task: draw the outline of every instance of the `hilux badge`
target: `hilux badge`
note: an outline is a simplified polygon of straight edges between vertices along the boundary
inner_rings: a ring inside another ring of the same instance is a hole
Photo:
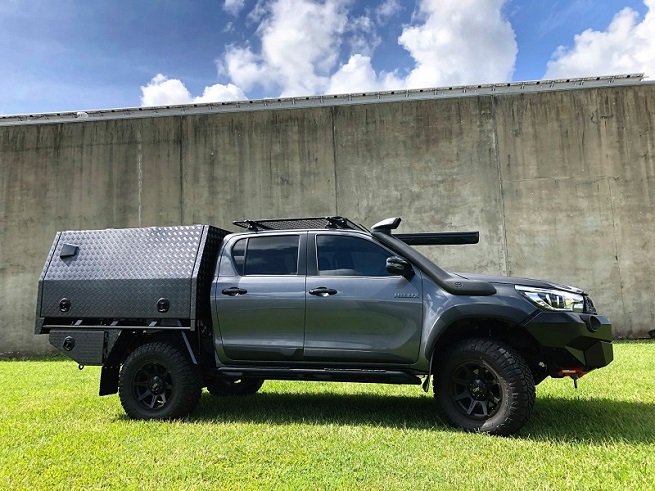
[[[395,293],[394,296],[394,298],[418,298],[419,295],[416,293]]]

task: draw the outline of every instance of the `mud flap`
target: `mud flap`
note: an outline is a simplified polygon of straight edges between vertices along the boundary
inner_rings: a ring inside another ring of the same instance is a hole
[[[430,360],[429,369],[428,373],[423,383],[422,384],[422,388],[427,394],[429,391],[430,381],[432,373],[433,361],[435,351],[432,352],[432,355]]]
[[[102,366],[99,393],[100,396],[114,394],[118,392],[118,385],[120,369],[120,366]]]

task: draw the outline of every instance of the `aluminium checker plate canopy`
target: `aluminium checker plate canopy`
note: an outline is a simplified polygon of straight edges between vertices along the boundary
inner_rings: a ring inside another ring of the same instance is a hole
[[[227,231],[207,225],[136,228],[58,232],[43,270],[38,288],[36,333],[42,332],[45,325],[69,324],[84,319],[189,319],[192,330],[196,319],[209,318],[209,293],[219,247]]]

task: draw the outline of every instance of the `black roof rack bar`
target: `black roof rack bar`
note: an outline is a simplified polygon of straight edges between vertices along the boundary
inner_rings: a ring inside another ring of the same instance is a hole
[[[306,229],[322,229],[326,228],[341,229],[348,229],[366,231],[363,227],[358,225],[346,218],[338,216],[330,216],[328,217],[287,218],[281,219],[266,219],[234,221],[233,224],[251,231],[268,230],[283,230]]]
[[[334,217],[325,217],[326,221],[328,222],[327,227],[330,228],[351,228],[348,224],[348,219],[342,217],[336,216]]]
[[[233,223],[248,229],[250,231],[256,231],[262,229],[271,229],[271,227],[269,227],[264,224],[257,222],[259,221],[247,220],[243,220],[245,221],[239,223],[235,222],[233,222]]]

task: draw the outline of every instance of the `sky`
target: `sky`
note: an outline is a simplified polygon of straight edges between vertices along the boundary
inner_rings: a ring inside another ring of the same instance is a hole
[[[0,0],[0,115],[24,114],[365,92],[634,73],[643,73],[655,81],[655,0]]]

